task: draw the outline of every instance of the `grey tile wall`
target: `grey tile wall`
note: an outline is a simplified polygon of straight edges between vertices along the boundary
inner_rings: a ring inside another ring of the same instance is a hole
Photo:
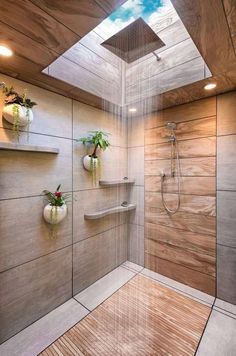
[[[30,98],[38,103],[34,110],[34,120],[30,128],[29,143],[60,148],[59,155],[27,152],[0,151],[0,179],[1,183],[0,198],[0,277],[0,318],[1,322],[0,343],[7,339],[73,296],[72,281],[74,276],[75,291],[82,290],[127,259],[127,215],[116,215],[92,222],[84,221],[84,213],[109,206],[114,206],[127,199],[126,189],[122,188],[101,188],[98,184],[94,185],[90,174],[83,169],[82,159],[88,150],[75,140],[91,130],[102,130],[110,133],[109,139],[112,144],[108,151],[100,153],[102,165],[102,179],[122,178],[127,175],[127,124],[125,119],[105,112],[9,77],[3,75],[1,79],[8,85],[13,85],[15,89],[21,91],[26,88]],[[46,202],[41,194],[44,189],[54,190],[61,182],[62,190],[70,193],[69,213],[66,219],[57,227],[54,239],[42,217],[43,208]],[[2,117],[0,123],[0,140],[7,142],[15,140],[10,126]],[[27,143],[27,132],[21,132],[20,143]],[[0,92],[0,112],[4,103],[4,96]]]
[[[232,304],[236,304],[236,286],[235,282],[236,278],[236,153],[236,122],[235,118],[236,112],[236,92],[231,92],[217,97],[217,297]]]
[[[135,203],[137,207],[135,211],[130,212],[129,217],[128,251],[128,260],[134,263],[144,266],[144,116],[129,118],[128,121],[128,176],[135,179],[135,184],[129,188],[128,195],[130,202]]]

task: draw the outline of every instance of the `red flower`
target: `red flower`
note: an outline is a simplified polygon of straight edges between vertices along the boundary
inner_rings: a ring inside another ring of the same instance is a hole
[[[62,193],[57,191],[56,193],[55,191],[55,196],[59,198],[61,198],[62,194]]]

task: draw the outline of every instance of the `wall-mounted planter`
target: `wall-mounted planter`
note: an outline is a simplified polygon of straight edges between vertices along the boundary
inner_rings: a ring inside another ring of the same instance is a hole
[[[87,155],[83,157],[83,164],[85,169],[90,172],[94,171],[98,168],[99,164],[99,159],[97,158],[92,157],[89,155]]]
[[[67,215],[68,209],[67,210],[67,205],[65,204],[61,206],[53,206],[50,204],[49,204],[45,206],[43,213],[44,218],[46,222],[52,225],[56,225],[63,221]]]
[[[8,104],[10,105],[5,105],[3,109],[3,116],[5,120],[12,124],[15,124],[14,113],[17,109],[18,115],[17,113],[18,119],[18,123],[17,121],[18,126],[23,127],[29,125],[33,120],[33,114],[32,109],[28,108],[28,109],[25,107],[18,104]]]

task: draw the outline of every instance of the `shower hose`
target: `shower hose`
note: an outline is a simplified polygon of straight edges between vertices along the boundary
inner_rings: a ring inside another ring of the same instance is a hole
[[[161,196],[163,205],[166,211],[170,214],[174,214],[179,210],[180,206],[180,164],[179,153],[178,142],[175,135],[171,141],[171,177],[175,178],[174,160],[176,159],[177,163],[177,168],[178,172],[177,177],[178,193],[177,204],[176,208],[173,209],[169,208],[164,198],[164,184],[166,176],[164,172],[162,173],[161,174]],[[174,157],[176,152],[176,158]],[[174,149],[175,146],[175,151]]]

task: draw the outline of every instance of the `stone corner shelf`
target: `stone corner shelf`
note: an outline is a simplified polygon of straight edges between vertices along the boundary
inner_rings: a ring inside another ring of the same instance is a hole
[[[110,186],[117,185],[130,184],[134,184],[135,182],[135,180],[133,179],[126,179],[122,178],[124,179],[110,180],[100,180],[99,183],[101,186]]]
[[[85,214],[84,217],[87,220],[93,220],[101,218],[112,214],[126,212],[137,209],[135,204],[128,204],[127,206],[123,206],[121,205],[111,208],[104,210],[99,211],[89,214]]]
[[[57,154],[59,153],[59,149],[55,147],[42,146],[36,145],[24,144],[9,142],[4,142],[0,141],[0,150],[20,151],[31,152],[48,153]]]

